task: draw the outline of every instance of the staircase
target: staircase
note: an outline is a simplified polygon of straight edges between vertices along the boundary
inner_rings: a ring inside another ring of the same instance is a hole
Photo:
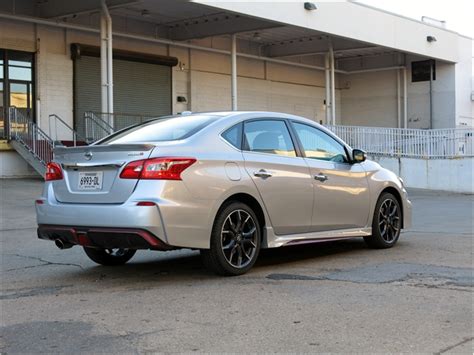
[[[27,117],[20,111],[14,107],[9,108],[10,145],[17,151],[20,156],[27,161],[29,165],[35,169],[40,175],[44,176],[47,163],[53,159],[53,151],[55,146],[72,146],[87,145],[86,140],[81,137],[63,120],[58,116],[53,114],[49,116],[49,124],[50,134],[54,135],[53,139],[47,134],[35,123]],[[58,125],[64,126],[71,134],[72,140],[58,140]]]
[[[14,107],[9,107],[10,144],[39,174],[43,176],[46,170],[46,164],[53,159],[53,153],[54,143],[52,139],[32,121],[21,112]]]
[[[10,129],[10,144],[40,175],[44,176],[47,163],[53,159],[53,154],[54,148],[59,146],[68,147],[85,146],[93,143],[115,132],[114,127],[107,121],[103,115],[91,112],[84,113],[85,132],[84,137],[65,122],[62,118],[55,114],[49,115],[49,135],[44,132],[38,125],[31,120],[15,107],[10,107],[8,116]],[[145,121],[150,118],[142,115],[122,115],[119,117],[125,117],[118,126],[128,126],[140,122]],[[70,139],[58,138],[69,135]],[[115,115],[114,118],[118,119],[119,115]]]

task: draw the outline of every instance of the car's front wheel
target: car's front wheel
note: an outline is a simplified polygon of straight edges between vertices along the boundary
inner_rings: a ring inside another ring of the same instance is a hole
[[[112,249],[100,249],[94,248],[84,247],[84,250],[87,256],[93,261],[99,264],[109,266],[122,265],[129,261],[135,254],[137,250],[131,249],[118,249],[120,248]]]
[[[368,246],[380,249],[389,248],[395,245],[399,238],[402,224],[402,214],[401,207],[397,199],[391,193],[383,193],[379,198],[376,205],[373,218],[372,229],[372,235],[364,238],[364,239]]]
[[[210,241],[210,249],[201,250],[202,259],[205,266],[220,275],[232,276],[244,274],[253,266],[259,254],[261,242],[261,235],[260,226],[257,218],[253,210],[245,204],[238,202],[230,202],[219,211],[216,217],[213,228]]]

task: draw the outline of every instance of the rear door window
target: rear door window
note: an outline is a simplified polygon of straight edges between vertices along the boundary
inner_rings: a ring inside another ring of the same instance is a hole
[[[242,133],[242,123],[240,123],[228,129],[222,133],[222,137],[230,144],[238,149],[241,149]]]
[[[285,122],[282,120],[263,119],[261,120],[249,121],[244,123],[244,139],[245,149],[254,152],[260,153],[273,154],[290,157],[296,157],[296,152],[289,132]]]

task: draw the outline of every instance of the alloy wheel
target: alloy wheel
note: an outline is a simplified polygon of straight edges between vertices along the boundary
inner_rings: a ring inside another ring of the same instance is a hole
[[[388,243],[393,243],[397,238],[400,232],[400,221],[401,219],[399,207],[397,205],[392,199],[386,199],[380,206],[378,217],[378,221],[379,231],[382,238]]]
[[[232,266],[236,268],[245,268],[253,259],[257,250],[257,240],[258,236],[256,223],[250,214],[244,210],[240,209],[237,209],[228,214],[223,224],[221,231],[221,247],[226,261]]]

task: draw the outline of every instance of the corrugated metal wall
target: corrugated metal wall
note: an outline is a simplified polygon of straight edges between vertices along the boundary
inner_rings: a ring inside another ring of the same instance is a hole
[[[158,116],[171,114],[171,68],[167,66],[145,63],[120,60],[114,60],[114,112],[116,116],[116,128],[122,128],[134,123],[137,118],[133,115]],[[74,62],[74,84],[75,126],[79,133],[84,135],[84,112],[88,111],[101,112],[100,81],[100,59],[96,57],[83,56]]]

